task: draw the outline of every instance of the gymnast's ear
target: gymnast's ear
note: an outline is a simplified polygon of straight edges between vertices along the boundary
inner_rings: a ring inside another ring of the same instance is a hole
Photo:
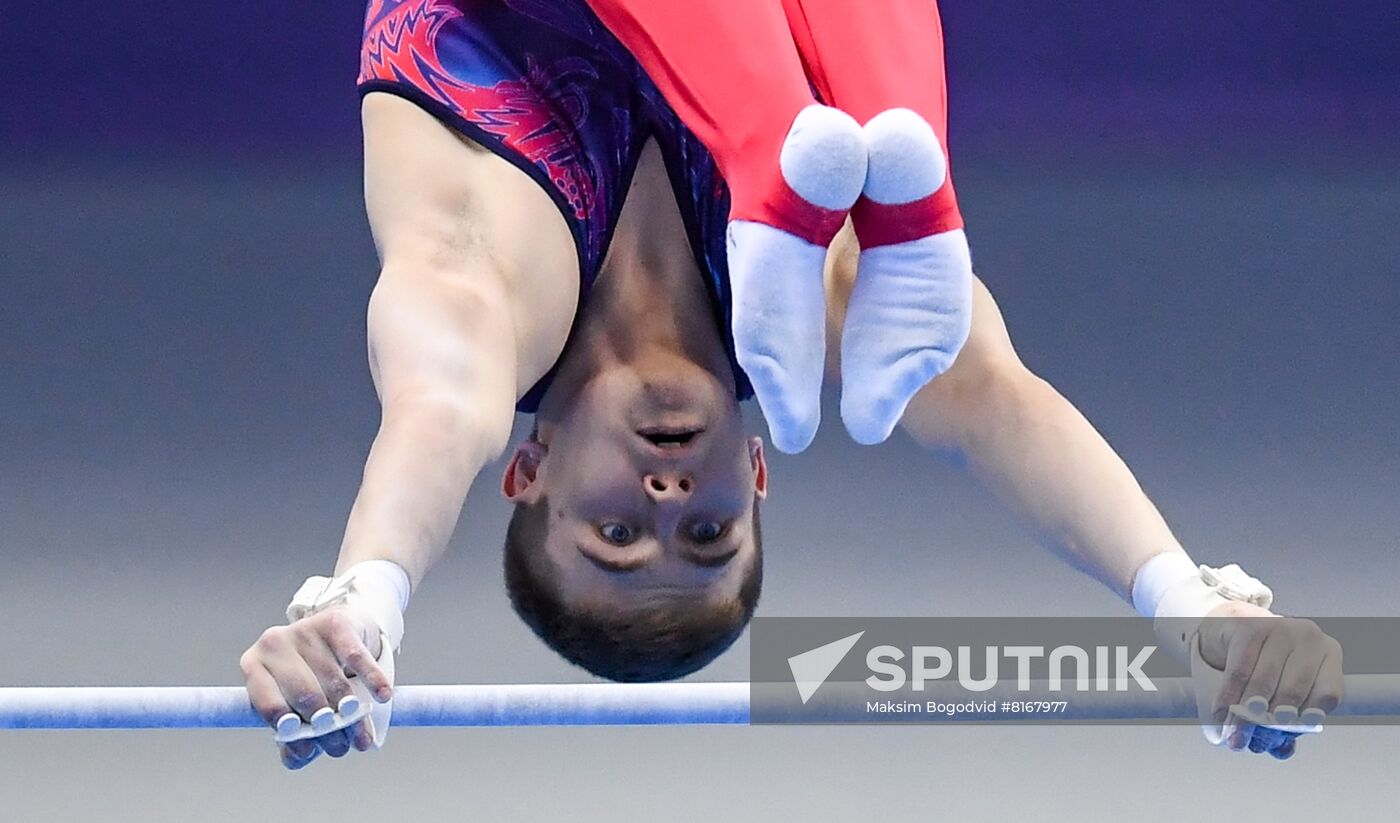
[[[751,465],[755,473],[754,483],[756,497],[761,500],[766,498],[768,477],[767,467],[761,438],[755,436],[749,439],[749,450],[751,461]]]
[[[514,503],[531,504],[537,502],[544,492],[536,480],[539,469],[547,452],[547,447],[532,438],[519,443],[505,469],[502,479],[502,492],[507,499]]]

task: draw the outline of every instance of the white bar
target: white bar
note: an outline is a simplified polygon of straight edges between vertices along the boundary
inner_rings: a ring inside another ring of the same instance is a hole
[[[722,683],[490,685],[400,686],[395,692],[394,727],[559,726],[748,724],[750,719],[750,684]],[[0,729],[257,728],[266,725],[250,706],[243,687],[0,687]],[[1050,716],[996,713],[950,717],[923,716],[920,720],[1146,720],[1195,718],[1195,702],[1189,678],[1156,678],[1159,692],[1116,692],[1075,694],[1068,700],[1069,712]],[[1333,716],[1400,717],[1400,675],[1351,675],[1346,678],[1346,698]],[[852,692],[835,683],[806,708],[785,712],[794,723],[871,719],[849,702],[832,700]],[[1020,693],[999,689],[972,698],[953,683],[951,688],[924,691],[917,700],[1066,700],[1067,694],[1040,689]],[[791,684],[762,684],[759,690],[792,689]]]
[[[572,725],[747,724],[749,719],[749,687],[747,683],[598,684],[401,686],[395,689],[393,727],[435,727]],[[254,728],[267,726],[250,706],[243,687],[0,687],[0,729]]]

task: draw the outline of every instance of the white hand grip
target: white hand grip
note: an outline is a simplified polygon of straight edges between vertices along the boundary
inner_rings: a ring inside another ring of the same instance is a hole
[[[321,737],[332,732],[350,727],[366,717],[371,715],[376,705],[368,689],[359,678],[348,679],[354,693],[343,698],[336,709],[324,708],[315,714],[310,723],[304,722],[296,713],[287,713],[278,719],[275,736],[276,743],[282,744]]]

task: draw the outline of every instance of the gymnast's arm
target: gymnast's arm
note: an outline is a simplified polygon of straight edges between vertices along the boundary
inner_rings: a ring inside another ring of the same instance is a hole
[[[445,549],[455,527],[464,498],[479,470],[505,448],[513,418],[516,352],[509,308],[502,285],[489,271],[447,273],[427,267],[398,267],[387,264],[370,299],[368,318],[371,373],[382,405],[381,419],[347,525],[336,568],[337,576],[367,561],[388,561],[404,570],[390,573],[416,586]],[[392,668],[384,668],[403,625],[397,616],[408,595],[401,587],[392,604],[365,612],[350,602],[266,631],[240,661],[253,705],[274,728],[291,711],[307,722],[326,707],[336,707],[352,690],[341,669],[359,676],[380,703],[392,695]],[[382,718],[378,726],[358,722],[350,729],[279,746],[284,766],[300,769],[322,751],[338,757],[352,748],[365,750],[382,741],[388,725]],[[368,568],[394,569],[390,564],[369,564]]]
[[[1181,547],[1122,459],[1069,401],[1025,366],[1015,352],[998,307],[980,279],[974,283],[973,320],[969,339],[951,368],[920,391],[911,401],[900,424],[919,444],[966,467],[1061,556],[1127,599],[1137,569],[1155,554]],[[829,335],[838,334],[855,269],[857,248],[848,232],[837,239],[828,262]]]
[[[409,588],[418,584],[449,543],[467,493],[478,472],[507,446],[517,395],[547,371],[562,349],[576,301],[577,277],[571,235],[551,200],[530,178],[499,157],[447,130],[432,116],[400,98],[373,93],[364,100],[366,206],[383,267],[368,308],[369,360],[382,412],[341,546],[335,574],[353,576],[348,590],[317,577],[299,593],[290,611],[302,613],[292,624],[268,629],[240,660],[252,703],[274,728],[291,712],[306,722],[351,694],[346,672],[356,674],[380,704],[391,698],[391,645],[397,645]],[[370,744],[370,730],[363,721],[350,730],[282,745],[284,764],[299,769],[323,750],[335,757]],[[375,730],[378,743],[389,723]]]
[[[932,381],[912,400],[901,422],[906,431],[926,449],[947,455],[964,466],[1037,533],[1049,547],[1073,565],[1100,580],[1123,598],[1129,599],[1135,573],[1152,556],[1182,547],[1122,459],[1073,404],[1019,360],[995,300],[980,281],[975,282],[972,329],[968,342],[949,371]]]
[[[1071,564],[1098,579],[1131,602],[1134,583],[1147,562],[1159,556],[1187,569],[1194,566],[1126,465],[1081,413],[1046,381],[1033,374],[1017,357],[994,299],[979,280],[975,285],[971,335],[952,367],[913,397],[901,424],[925,449],[946,454],[963,464]],[[1278,617],[1255,603],[1223,601],[1201,616],[1199,649],[1202,660],[1221,673],[1218,685],[1201,682],[1201,720],[1209,742],[1284,759],[1293,756],[1297,733],[1254,726],[1229,711],[1231,706],[1260,698],[1275,711],[1331,712],[1343,699],[1342,647],[1310,620]]]

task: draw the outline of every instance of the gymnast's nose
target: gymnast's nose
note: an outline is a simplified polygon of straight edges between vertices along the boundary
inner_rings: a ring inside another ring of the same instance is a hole
[[[689,499],[694,487],[694,479],[688,474],[667,472],[646,474],[643,478],[644,489],[649,497],[658,504],[670,502],[683,503]]]

